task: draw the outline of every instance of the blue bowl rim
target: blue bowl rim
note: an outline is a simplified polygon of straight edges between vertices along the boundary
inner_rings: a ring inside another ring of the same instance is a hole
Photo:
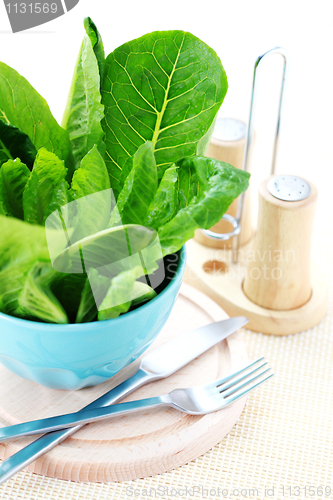
[[[181,280],[185,270],[186,262],[186,249],[184,245],[179,251],[180,253],[180,259],[175,276],[171,279],[169,284],[154,298],[141,306],[118,317],[113,319],[76,324],[58,324],[43,322],[38,322],[8,315],[4,313],[0,312],[0,320],[16,324],[18,327],[23,326],[28,329],[39,330],[44,330],[51,331],[60,329],[66,331],[82,331],[91,329],[93,324],[93,328],[101,329],[115,322],[120,323],[127,320],[129,317],[133,318],[142,311],[142,309],[150,307],[151,304],[160,301],[165,294],[169,291],[172,286],[176,286],[180,279]]]

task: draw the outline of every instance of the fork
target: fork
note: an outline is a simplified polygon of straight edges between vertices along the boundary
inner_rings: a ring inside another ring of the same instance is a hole
[[[270,368],[264,369],[267,364],[263,356],[238,371],[206,385],[183,389],[176,389],[168,394],[140,400],[122,403],[106,407],[97,408],[33,421],[6,427],[0,428],[0,442],[7,439],[53,431],[74,425],[90,423],[136,411],[165,406],[171,407],[191,415],[203,415],[219,410],[247,394],[256,387],[274,375]]]

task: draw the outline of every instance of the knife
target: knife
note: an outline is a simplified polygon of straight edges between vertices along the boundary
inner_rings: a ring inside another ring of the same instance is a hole
[[[213,323],[183,334],[173,339],[145,356],[142,360],[138,370],[134,375],[86,406],[82,410],[92,409],[112,405],[134,391],[136,389],[150,382],[168,377],[197,357],[245,325],[249,320],[245,317],[236,317]],[[85,425],[81,424],[62,430],[55,431],[45,434],[1,463],[0,468],[0,486],[18,472],[76,432]]]

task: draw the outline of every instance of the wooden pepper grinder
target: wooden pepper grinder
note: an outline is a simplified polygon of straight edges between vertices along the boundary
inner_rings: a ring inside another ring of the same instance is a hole
[[[211,140],[206,152],[206,156],[228,163],[237,168],[243,169],[243,161],[246,142],[246,124],[238,119],[230,118],[218,118],[216,123]],[[242,245],[248,242],[251,238],[253,232],[251,222],[251,204],[249,192],[246,198],[244,215],[240,232],[240,244]],[[198,229],[195,234],[195,239],[200,243],[211,248],[230,249],[232,245],[232,239],[225,240],[209,237],[207,232]],[[224,218],[223,218],[209,230],[217,235],[229,233],[232,229],[232,224]],[[234,200],[226,213],[236,219],[238,205],[238,200]]]
[[[261,184],[259,190],[259,203],[258,224],[251,251],[246,275],[243,285],[244,294],[254,303],[264,308],[278,311],[299,308],[308,302],[311,297],[312,291],[310,272],[311,264],[310,260],[312,227],[317,199],[317,190],[314,185],[299,177],[290,175],[271,176]]]

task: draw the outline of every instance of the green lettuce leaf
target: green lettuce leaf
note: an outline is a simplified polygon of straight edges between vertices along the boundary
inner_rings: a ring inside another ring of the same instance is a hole
[[[84,18],[84,27],[88,36],[89,36],[98,64],[101,84],[102,84],[104,77],[105,59],[105,55],[104,48],[101,36],[96,26],[90,17]]]
[[[37,318],[45,322],[64,324],[68,323],[68,319],[64,309],[51,290],[51,284],[54,277],[54,271],[50,264],[36,262],[34,266],[30,269],[24,281],[24,285],[18,297],[18,308],[15,315],[26,317]]]
[[[54,274],[50,282],[50,289],[59,302],[66,313],[70,323],[75,323],[77,313],[80,303],[82,294],[88,277],[84,274],[65,274],[54,271]]]
[[[14,159],[19,158],[31,171],[37,152],[28,135],[24,133],[19,129],[5,122],[0,119],[0,165],[10,159]]]
[[[71,240],[73,242],[95,233],[107,227],[110,216],[112,201],[112,195],[110,189],[110,183],[108,173],[103,158],[95,145],[90,152],[85,156],[81,162],[80,167],[74,174],[71,189],[71,195],[73,200],[77,200],[75,207],[77,216],[75,222],[75,229],[74,234]]]
[[[186,241],[193,237],[195,230],[199,228],[208,229],[218,222],[227,210],[232,201],[248,188],[250,175],[245,171],[237,169],[226,163],[208,157],[188,157],[178,162],[179,190],[178,197],[179,205],[177,214],[168,222],[158,230],[160,241],[163,251],[163,255],[168,255],[180,249]]]
[[[30,172],[26,165],[18,159],[10,160],[3,164],[0,169],[0,198],[4,213],[10,215],[19,219],[23,219],[23,192],[30,176]]]
[[[34,259],[27,259],[7,267],[0,271],[0,312],[14,316],[18,316],[19,307],[18,300],[19,295],[24,286],[25,282],[30,271],[36,260]]]
[[[119,272],[123,270],[141,265],[149,272],[153,272],[156,268],[156,261],[162,258],[162,255],[157,234],[155,230],[143,226],[131,224],[101,231],[77,241],[66,248],[53,257],[53,266],[57,271],[65,273],[88,273],[90,269],[95,268],[96,269],[103,268],[104,273],[111,277],[115,276]],[[144,263],[140,260],[141,253]],[[62,238],[63,242],[67,238]]]
[[[23,198],[24,220],[32,224],[38,224],[43,225],[48,216],[55,210],[69,201],[68,188],[66,180],[67,171],[63,161],[59,159],[56,155],[43,148],[38,151],[34,165],[33,170],[23,193]]]
[[[33,226],[24,222],[14,218],[10,218],[0,215],[0,272],[12,266],[25,261],[35,262],[37,260],[42,260],[49,263],[49,255],[45,232],[45,228],[38,226]]]
[[[133,157],[133,168],[127,177],[123,188],[117,200],[117,207],[123,224],[131,223],[132,224],[141,224],[145,219],[149,210],[149,206],[154,197],[158,185],[156,164],[153,149],[153,144],[150,142],[146,142],[138,148]]]
[[[117,198],[124,181],[122,170],[131,159],[140,145],[147,141],[152,141],[160,179],[168,167],[181,158],[197,154],[203,154],[211,133],[215,116],[224,99],[228,87],[226,75],[222,65],[215,52],[203,42],[191,34],[183,31],[165,31],[151,33],[124,44],[107,57],[103,86],[102,101],[105,106],[105,120],[103,124],[106,136],[106,146],[107,150],[106,163],[111,179],[111,184]]]
[[[111,284],[104,299],[98,309],[98,319],[101,320],[109,319],[118,317],[119,315],[128,311],[131,306],[133,299],[137,297],[134,288],[136,280],[142,276],[142,268],[138,267],[135,267],[130,270],[124,271],[111,280]]]
[[[71,195],[68,184],[66,180],[60,180],[59,185],[55,186],[50,202],[46,208],[44,212],[43,223],[44,224],[50,214],[54,213],[55,211],[59,211],[60,207],[68,206],[68,203],[72,201]],[[64,215],[64,211],[61,211],[63,217]]]
[[[67,103],[62,122],[62,126],[68,131],[72,147],[76,168],[87,153],[96,145],[103,158],[105,153],[104,132],[101,125],[101,121],[104,117],[104,107],[101,103],[100,85],[101,85],[99,68],[98,64],[103,65],[104,54],[101,43],[100,38],[95,26],[91,21],[86,21],[85,25],[87,33],[84,38],[74,72]],[[94,51],[96,47],[97,57]]]
[[[90,321],[97,316],[97,312],[110,286],[111,280],[123,275],[119,280],[125,279],[127,291],[131,278],[133,282],[147,274],[151,276],[158,267],[158,263],[162,258],[162,252],[155,232],[142,226],[131,225],[102,231],[77,242],[66,249],[54,260],[54,267],[60,271],[68,272],[70,277],[76,273],[89,274],[83,289],[76,319],[77,323]],[[116,303],[116,310],[129,307],[135,298],[138,302],[143,295],[142,300],[147,300],[147,295],[152,296],[152,292],[139,285],[127,296],[126,305]],[[113,300],[117,289],[113,289],[111,297],[109,296],[107,309],[110,309],[111,298]],[[123,282],[117,280],[113,283],[119,284]]]
[[[135,281],[132,292],[133,298],[131,306],[136,306],[148,301],[154,298],[157,294],[150,286],[146,284],[139,281]]]
[[[165,171],[156,193],[149,207],[145,222],[145,225],[158,229],[164,225],[173,217],[177,210],[178,204],[178,167],[174,166],[169,168]]]
[[[110,278],[99,274],[98,269],[91,269],[89,272],[89,279],[86,279],[84,288],[82,292],[79,306],[77,312],[76,323],[90,322],[97,318],[98,312],[97,305],[101,304],[111,284]]]
[[[0,62],[0,119],[18,128],[24,133],[28,135],[31,141],[37,150],[43,147],[57,155],[60,159],[65,160],[70,174],[72,167],[72,160],[70,143],[67,131],[61,128],[53,116],[46,102],[28,82],[27,80],[20,75],[16,71],[5,64]]]
[[[8,218],[0,215],[0,312],[16,316],[41,319],[44,321],[65,322],[65,316],[56,299],[50,291],[49,286],[50,279],[54,272],[51,267],[48,247],[44,228],[40,226],[34,226],[14,218]],[[55,232],[53,236],[53,245],[57,246],[59,242],[58,234]],[[57,251],[61,250],[60,246]]]
[[[156,293],[149,285],[135,280],[137,276],[142,275],[138,267],[137,269],[123,272],[116,277],[118,278],[111,281],[107,276],[100,275],[96,269],[92,269],[89,274],[89,280],[87,280],[82,294],[77,316],[76,323],[80,323],[93,321],[98,316],[98,320],[114,318],[123,312],[127,312],[130,307],[139,305],[155,297]],[[109,304],[114,304],[115,297],[119,300],[124,300],[123,303],[112,306]]]

